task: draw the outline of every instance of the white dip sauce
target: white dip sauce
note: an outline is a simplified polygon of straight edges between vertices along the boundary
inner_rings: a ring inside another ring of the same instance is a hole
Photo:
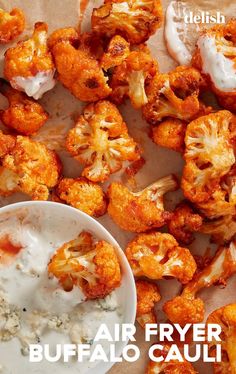
[[[219,90],[223,92],[236,92],[236,73],[235,62],[224,56],[223,52],[217,50],[216,41],[213,36],[203,35],[199,39],[197,44],[199,48],[202,60],[202,69],[204,73],[209,75],[215,87]]]
[[[29,97],[33,97],[36,100],[40,99],[46,91],[52,90],[56,83],[54,76],[55,71],[54,70],[52,71],[44,72],[40,72],[35,75],[36,76],[31,77],[27,77],[27,78],[19,76],[12,79],[10,83],[11,83],[12,87],[18,90],[24,91]]]
[[[102,300],[84,301],[85,297],[79,288],[75,288],[70,292],[66,292],[61,288],[56,279],[49,279],[47,271],[47,265],[52,255],[59,246],[69,239],[71,223],[62,222],[60,227],[53,227],[45,216],[39,214],[29,215],[27,211],[21,209],[18,214],[14,213],[0,216],[0,243],[2,238],[8,237],[13,245],[22,248],[11,258],[11,262],[4,263],[4,257],[0,263],[0,358],[1,374],[49,374],[52,369],[52,364],[44,360],[40,363],[30,363],[28,355],[28,344],[50,344],[52,355],[57,344],[73,344],[88,343],[94,348],[93,340],[101,323],[106,323],[111,330],[115,323],[122,323],[122,308],[118,307],[118,301],[116,291]],[[74,358],[69,363],[63,364],[63,360],[53,363],[53,370],[58,374],[65,374],[65,370],[71,374],[86,373],[90,367],[96,366],[96,362],[91,364],[86,358],[84,363],[78,363]],[[101,341],[105,352],[109,353],[109,342]]]
[[[187,34],[186,26],[183,19],[184,13],[184,3],[178,2],[173,0],[168,6],[166,11],[165,26],[165,30],[164,32],[168,50],[171,56],[181,65],[188,65],[191,60],[191,53],[187,48],[185,42],[186,32]],[[182,39],[179,37],[182,36]]]

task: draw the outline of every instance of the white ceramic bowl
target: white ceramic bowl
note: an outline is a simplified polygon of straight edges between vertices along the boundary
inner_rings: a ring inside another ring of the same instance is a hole
[[[108,231],[98,222],[86,214],[74,208],[61,204],[53,202],[48,202],[34,201],[36,202],[27,201],[6,206],[0,209],[0,219],[9,213],[11,214],[22,209],[25,210],[31,214],[45,218],[45,227],[50,227],[54,232],[57,231],[59,239],[63,242],[73,239],[75,237],[83,230],[91,232],[96,238],[105,240],[111,244],[116,248],[119,258],[122,270],[122,283],[119,289],[116,289],[119,305],[121,305],[123,310],[123,323],[134,323],[136,311],[136,290],[133,275],[127,260],[122,250],[116,241]],[[114,363],[110,363],[98,362],[96,366],[85,372],[89,374],[105,374]],[[30,368],[28,372],[42,374],[49,374],[48,373],[40,369],[40,365],[38,362],[35,369],[33,368],[34,363],[30,363]],[[116,342],[116,349],[117,355],[121,355],[123,349],[127,342]],[[63,372],[65,374],[67,373],[66,363]],[[12,352],[12,357],[16,360],[15,352]],[[21,363],[19,361],[19,367],[21,367]],[[0,364],[2,364],[1,359],[0,360]]]

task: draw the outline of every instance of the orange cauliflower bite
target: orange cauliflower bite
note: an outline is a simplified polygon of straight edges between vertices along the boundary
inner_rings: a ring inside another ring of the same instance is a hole
[[[236,373],[236,304],[234,303],[222,307],[212,312],[208,317],[206,323],[209,324],[216,324],[221,326],[222,331],[220,336],[221,340],[219,341],[213,340],[208,342],[210,351],[212,357],[215,357],[216,345],[221,345],[222,355],[221,362],[216,362],[213,364],[214,368],[214,373],[219,374]]]
[[[185,148],[184,158],[186,163],[183,171],[183,175],[181,184],[185,197],[191,201],[197,203],[206,202],[217,188],[221,178],[227,174],[235,162],[234,150],[230,140],[230,125],[232,118],[232,114],[227,111],[220,111],[199,118],[191,122],[187,127],[185,138]]]
[[[141,234],[132,240],[128,245],[125,252],[133,272],[134,276],[141,277],[139,276],[144,276],[150,279],[157,280],[166,277],[173,277],[178,279],[183,284],[188,282],[192,279],[197,267],[193,257],[188,249],[180,247],[178,243],[172,235],[158,232]]]
[[[24,31],[25,25],[25,18],[24,14],[21,9],[15,8],[10,11],[12,12],[7,12],[2,9],[0,9],[0,43],[8,43],[16,38]]]
[[[157,323],[154,307],[156,302],[160,301],[161,297],[158,287],[155,283],[152,283],[145,280],[137,280],[136,282],[137,298],[137,308],[136,319],[142,328],[145,328],[145,325],[148,324],[153,323]]]
[[[181,362],[173,360],[172,360],[168,362],[155,362],[151,360],[150,360],[146,371],[145,374],[197,374],[195,370],[191,364],[187,361]],[[163,348],[163,350],[161,351],[155,351],[154,354],[157,358],[161,356],[165,358],[163,359],[166,359],[170,346],[166,344]]]
[[[233,215],[224,215],[224,216],[217,218],[216,219],[204,222],[199,231],[202,233],[211,235],[211,240],[216,243],[220,244],[224,244],[227,243],[235,236],[236,232],[236,215],[232,216]]]
[[[195,276],[195,278],[186,285],[183,290],[181,295],[165,303],[163,309],[171,323],[176,323],[182,326],[188,323],[199,323],[203,321],[205,309],[203,301],[195,295],[203,288],[207,288],[217,283],[222,283],[224,284],[227,279],[236,272],[236,242],[232,241],[229,246],[219,248],[215,256],[209,265]]]
[[[151,229],[161,227],[170,219],[171,215],[170,213],[165,211],[164,206],[164,196],[167,192],[177,190],[177,180],[171,175],[161,179],[147,187],[143,190],[135,193],[130,191],[128,188],[121,183],[114,182],[109,186],[108,191],[109,202],[108,209],[108,213],[118,226],[125,230],[135,232],[144,232]]]
[[[181,152],[181,154],[184,150],[185,145],[184,141],[187,125],[184,121],[174,118],[167,118],[158,125],[152,128],[152,138],[153,140],[157,145],[171,149],[177,152]]]
[[[110,293],[121,284],[121,271],[119,261],[114,247],[110,244],[103,240],[95,242],[92,237],[88,232],[82,232],[77,238],[66,243],[56,251],[48,266],[48,272],[57,278],[66,290],[70,290],[75,286],[80,287],[88,299],[103,298]]]
[[[94,182],[103,182],[108,179],[109,175],[116,172],[122,168],[122,161],[134,161],[140,159],[140,152],[137,145],[129,135],[126,125],[116,106],[107,101],[98,101],[100,102],[90,104],[85,108],[83,114],[79,117],[75,127],[69,131],[66,142],[66,147],[75,159],[85,165],[82,175]]]
[[[9,107],[7,109],[0,112],[0,116],[2,121],[4,125],[24,135],[30,135],[36,133],[44,124],[48,118],[48,114],[39,103],[29,98],[23,93],[13,89],[3,79],[0,79],[0,93],[4,95],[8,99],[9,103]]]
[[[148,102],[143,108],[143,114],[145,119],[152,125],[158,124],[163,119],[167,117],[171,117],[186,121],[190,121],[191,119],[195,118],[201,108],[200,105],[198,96],[201,88],[203,87],[204,83],[203,79],[199,71],[193,68],[184,66],[179,66],[174,70],[165,74],[157,73],[148,85],[146,91]]]
[[[217,25],[210,29],[202,31],[197,43],[197,48],[193,56],[192,63],[195,66],[200,70],[208,77],[211,87],[218,97],[220,104],[228,110],[236,111],[236,105],[235,103],[236,99],[236,19],[232,19],[226,24]]]
[[[28,96],[33,97],[37,100],[42,97],[44,93],[52,89],[55,85],[55,81],[53,77],[55,72],[55,69],[51,54],[48,49],[47,44],[47,32],[48,28],[46,23],[39,22],[35,24],[33,36],[28,40],[19,42],[16,46],[9,49],[5,52],[4,72],[4,76],[10,83],[13,88],[25,92]]]
[[[102,56],[101,61],[101,67],[105,70],[107,70],[119,65],[127,58],[130,53],[130,44],[122,37],[118,35],[115,35],[110,41],[108,45],[107,50]]]
[[[199,214],[195,214],[193,210],[187,203],[183,202],[176,207],[170,220],[168,223],[168,229],[171,234],[181,243],[187,245],[191,243],[194,239],[193,232],[199,231],[202,225],[202,218]]]
[[[80,177],[75,179],[69,178],[64,178],[61,180],[56,188],[56,195],[60,200],[60,201],[79,209],[91,216],[98,217],[105,214],[107,206],[105,195],[102,189],[99,185]]]
[[[10,135],[5,135],[0,129],[0,158],[4,157],[7,154],[14,148],[16,141],[14,136]]]
[[[27,137],[17,136],[16,138],[14,147],[2,158],[2,166],[0,172],[0,195],[6,196],[16,192],[22,192],[31,196],[32,200],[47,200],[49,195],[49,189],[54,187],[58,182],[61,166],[59,160],[54,151],[47,149],[45,145],[33,141]]]
[[[77,98],[82,101],[92,102],[106,97],[112,92],[107,83],[108,78],[104,73],[97,58],[96,51],[93,50],[92,45],[92,35],[84,34],[80,35],[72,28],[63,29],[57,30],[50,36],[48,44],[53,55],[58,74],[59,81]],[[95,38],[94,41],[94,48],[97,47],[97,42]]]
[[[161,25],[162,19],[162,8],[160,0],[143,0],[139,1],[135,0],[105,0],[104,3],[101,7],[93,9],[92,17],[91,19],[93,31],[101,35],[110,37],[116,34],[120,34],[132,44],[139,44],[148,40],[150,36],[154,34]]]
[[[150,52],[148,48],[144,46],[139,46],[138,50],[132,51],[124,61],[118,66],[114,69],[110,83],[112,89],[111,100],[117,104],[121,104],[125,99],[129,97],[132,105],[136,108],[140,108],[146,104],[147,104],[148,100],[146,93],[146,85],[150,80],[156,73],[158,69],[158,65],[156,61],[152,58]]]

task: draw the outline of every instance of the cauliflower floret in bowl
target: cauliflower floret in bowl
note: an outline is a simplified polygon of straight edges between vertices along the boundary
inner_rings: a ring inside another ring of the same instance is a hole
[[[154,34],[156,30],[160,27],[162,19],[162,7],[159,0],[143,0],[139,1],[135,0],[105,0],[102,6],[93,10],[91,22],[92,22],[92,30],[100,35],[105,35],[110,37],[116,34],[120,34],[132,44],[139,44],[148,40],[150,36]]]

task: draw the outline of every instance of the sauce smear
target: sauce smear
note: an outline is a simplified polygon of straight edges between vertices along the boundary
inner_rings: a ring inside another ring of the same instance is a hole
[[[20,245],[13,244],[9,236],[10,235],[6,235],[1,238],[0,239],[0,264],[8,265],[12,263],[17,255],[23,247]]]

